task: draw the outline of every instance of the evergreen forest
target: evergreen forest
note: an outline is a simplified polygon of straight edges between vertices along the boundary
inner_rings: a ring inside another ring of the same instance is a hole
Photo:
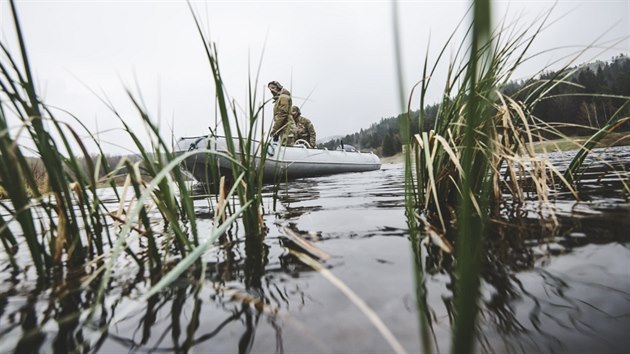
[[[604,126],[609,118],[617,112],[625,117],[630,115],[630,105],[623,105],[626,101],[623,96],[630,97],[630,57],[622,54],[608,62],[598,61],[557,71],[548,71],[528,80],[510,81],[500,89],[502,93],[517,100],[522,100],[530,93],[545,82],[552,79],[564,78],[563,83],[555,86],[548,94],[545,99],[538,102],[532,107],[533,116],[543,122],[550,123],[559,131],[568,136],[590,135],[593,130]],[[394,155],[402,150],[400,135],[400,121],[406,112],[394,117],[383,118],[366,129],[318,145],[333,150],[342,144],[349,144],[363,151],[370,151],[385,157]],[[428,132],[433,128],[440,104],[431,104],[424,107],[425,122],[423,130]],[[412,135],[420,132],[418,120],[420,111],[409,111],[412,124]],[[630,131],[630,120],[618,127],[617,131]]]

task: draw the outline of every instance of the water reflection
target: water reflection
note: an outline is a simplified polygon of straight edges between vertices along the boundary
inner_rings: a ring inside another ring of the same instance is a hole
[[[265,197],[271,199],[275,197],[272,210],[275,211],[277,218],[281,220],[294,220],[307,213],[319,211],[323,208],[317,201],[320,196],[318,179],[300,179],[287,184],[283,183],[276,186],[268,186],[263,191]],[[279,208],[275,203],[278,203],[282,206]]]
[[[168,288],[143,303],[135,301],[155,282],[124,257],[115,269],[111,292],[97,305],[94,289],[81,287],[83,274],[64,274],[55,287],[31,281],[29,275],[6,272],[7,260],[0,260],[5,271],[0,274],[0,352],[240,352],[382,352],[391,351],[362,315],[334,286],[287,251],[295,246],[281,232],[285,227],[335,256],[322,264],[356,292],[378,314],[410,353],[420,351],[415,309],[412,305],[415,292],[410,275],[412,264],[403,204],[402,165],[387,165],[380,171],[298,180],[264,192],[266,236],[259,244],[247,244],[239,224],[219,239],[218,246],[202,256],[204,266],[193,269]],[[614,194],[584,187],[595,192],[578,204],[560,196],[544,210],[553,210],[556,222],[543,221],[541,207],[536,201],[515,206],[506,199],[501,213],[494,215],[485,252],[479,337],[479,352],[515,352],[626,351],[630,344],[625,332],[630,326],[630,282],[627,276],[627,262],[630,257],[630,206],[627,192],[618,188]],[[426,276],[427,301],[438,349],[442,352],[449,351],[455,262],[452,255],[429,243],[422,246],[421,260]],[[195,200],[202,238],[211,228],[211,202],[202,198]],[[105,324],[128,307],[134,311],[100,334]],[[98,307],[93,318],[86,317],[86,309]],[[278,194],[275,209],[271,196]]]
[[[37,352],[42,345],[46,336],[40,328],[39,318],[41,314],[37,309],[37,303],[38,291],[35,291],[26,297],[26,302],[20,309],[16,316],[22,331],[25,335],[18,341],[15,351],[19,353],[24,353]],[[16,319],[12,315],[10,319]]]
[[[273,322],[274,310],[266,299],[265,290],[249,292],[239,287],[222,287],[203,282],[196,284],[184,281],[178,283],[161,293],[151,297],[144,305],[120,323],[109,328],[107,333],[101,337],[102,346],[98,345],[95,349],[107,352],[169,352],[182,353],[193,351],[234,352],[249,353],[256,338],[256,331],[262,317],[269,317]],[[111,307],[110,312],[113,316],[117,309],[136,305],[126,298],[120,298],[120,304]],[[279,326],[277,336],[280,347],[282,336]],[[232,339],[235,333],[239,333],[237,340],[226,340],[226,336]]]
[[[630,324],[630,282],[624,274],[623,266],[611,266],[619,261],[628,262],[630,238],[628,233],[630,210],[626,203],[613,207],[614,213],[589,212],[587,217],[576,217],[570,213],[557,212],[553,227],[540,218],[524,216],[507,220],[495,220],[490,226],[483,260],[481,326],[479,342],[484,352],[493,352],[499,347],[515,353],[536,351],[551,352],[572,352],[584,345],[612,352],[627,349],[630,342],[621,329]],[[436,246],[430,244],[425,247],[425,269],[428,274],[448,276],[447,293],[442,296],[444,309],[452,322],[454,271],[454,258]],[[433,311],[440,311],[432,304]],[[583,336],[575,342],[575,336]]]

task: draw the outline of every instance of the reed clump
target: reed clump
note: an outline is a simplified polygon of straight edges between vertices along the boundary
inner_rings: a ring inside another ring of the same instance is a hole
[[[262,244],[264,228],[261,215],[260,175],[256,174],[256,160],[248,154],[239,154],[238,151],[249,151],[256,120],[264,105],[255,106],[255,94],[251,94],[250,111],[252,124],[245,135],[236,125],[240,146],[231,148],[227,159],[235,164],[233,187],[226,186],[215,204],[209,203],[214,218],[211,230],[206,230],[200,235],[189,181],[183,174],[179,164],[194,155],[210,156],[217,153],[206,148],[187,152],[174,151],[173,145],[160,134],[159,126],[153,121],[138,96],[126,91],[148,133],[149,143],[145,143],[128,124],[129,117],[125,117],[106,99],[101,100],[120,121],[126,133],[139,151],[134,158],[124,157],[113,163],[102,150],[98,141],[76,116],[72,125],[63,121],[39,97],[31,69],[15,3],[9,1],[20,51],[18,55],[13,54],[6,43],[0,42],[0,188],[1,195],[0,238],[4,258],[15,282],[35,278],[40,285],[77,284],[87,294],[81,308],[75,308],[73,313],[52,316],[59,321],[77,321],[84,325],[96,325],[92,336],[79,343],[83,348],[98,347],[106,335],[108,327],[124,317],[132,308],[123,309],[114,316],[107,316],[105,296],[113,290],[113,274],[121,272],[121,262],[135,267],[140,277],[145,277],[151,287],[140,296],[144,302],[187,273],[204,274],[204,266],[200,257],[242,218],[247,234],[246,245],[248,286],[257,287],[264,269],[264,255]],[[217,85],[217,102],[221,109],[221,117],[230,140],[230,115],[216,59],[216,50],[208,53]],[[13,346],[18,351],[29,346],[28,339],[42,335],[38,322],[29,327],[23,327],[22,338],[11,338],[0,345],[3,351]],[[112,203],[101,199],[103,187],[110,190],[105,194],[118,199],[118,206],[112,209]],[[98,154],[89,153],[82,135],[88,135],[98,150]]]
[[[625,138],[614,134],[615,129],[628,120],[623,114],[629,101],[627,97],[615,96],[626,103],[609,117],[606,126],[596,130],[581,143],[564,135],[562,127],[539,120],[533,113],[537,104],[548,99],[549,92],[556,86],[568,84],[568,79],[578,68],[568,69],[570,63],[550,77],[543,79],[532,78],[524,83],[516,92],[506,93],[515,71],[530,56],[527,52],[546,24],[549,13],[520,32],[514,31],[516,23],[502,23],[500,27],[487,33],[487,40],[477,48],[461,43],[448,67],[448,73],[435,121],[431,130],[408,138],[413,165],[407,167],[413,171],[415,184],[414,203],[423,220],[440,227],[443,233],[458,223],[456,208],[462,200],[470,200],[476,214],[498,215],[500,208],[505,206],[507,193],[511,203],[517,205],[535,198],[545,205],[555,192],[568,191],[577,198],[574,176],[580,168],[584,158],[599,142],[606,141],[612,145]],[[561,171],[550,163],[545,154],[554,143],[553,139],[571,141],[571,148],[580,150],[568,169]],[[452,37],[432,66],[425,62],[423,79],[417,84],[409,101],[409,110],[417,98],[423,107],[435,71]],[[471,44],[477,18],[467,30]],[[424,108],[419,111],[419,127],[424,126]],[[464,182],[470,183],[470,194],[464,191]],[[486,199],[487,209],[482,208],[480,198]]]
[[[70,266],[77,266],[84,263],[88,252],[102,253],[102,244],[97,240],[101,237],[91,237],[89,241],[81,238],[79,228],[84,226],[88,234],[98,233],[96,226],[102,222],[89,211],[91,201],[75,209],[75,190],[82,195],[87,195],[88,186],[85,179],[77,181],[76,176],[84,174],[76,170],[76,159],[73,153],[65,155],[60,152],[69,149],[71,140],[76,140],[76,132],[53,118],[49,108],[43,105],[37,96],[26,50],[14,3],[10,2],[20,51],[20,58],[13,57],[4,43],[0,43],[3,57],[0,63],[0,93],[2,97],[0,105],[0,176],[10,204],[11,219],[0,219],[3,242],[8,255],[11,248],[17,246],[16,236],[8,224],[17,221],[28,246],[38,276],[45,276],[51,267],[60,265],[63,257]],[[21,134],[27,134],[43,164],[42,169],[32,169],[18,141]],[[9,113],[21,122],[17,134],[13,134],[8,125]],[[48,125],[52,125],[52,130],[63,134],[59,144],[48,129]],[[20,271],[14,258],[9,256],[13,270]],[[44,242],[38,234],[47,230],[48,240]],[[37,219],[39,211],[47,217],[45,223]],[[74,182],[79,182],[75,189],[69,186]]]
[[[265,132],[264,107],[268,101],[259,102],[256,87],[258,87],[260,67],[253,78],[250,67],[247,100],[247,104],[244,110],[243,117],[239,116],[239,109],[234,100],[230,99],[220,71],[219,58],[216,48],[207,38],[202,30],[198,19],[191,7],[200,38],[203,43],[207,59],[211,69],[215,90],[215,102],[227,145],[227,162],[230,166],[230,175],[234,189],[240,205],[250,205],[242,214],[242,220],[245,236],[246,266],[246,286],[254,288],[260,287],[260,281],[264,271],[265,253],[263,242],[267,228],[263,220],[262,198],[263,172],[269,146],[271,142],[269,135]],[[219,184],[220,174],[214,169],[208,172],[207,182],[215,185]],[[208,140],[210,144],[214,135],[210,135]],[[244,125],[239,124],[240,120],[246,122]],[[220,155],[215,161],[221,161]]]
[[[550,78],[528,80],[515,94],[504,93],[515,71],[530,57],[527,52],[548,21],[550,12],[525,27],[505,22],[493,30],[490,24],[490,1],[473,1],[471,8],[472,21],[465,32],[467,37],[456,47],[455,54],[449,64],[437,116],[431,130],[409,137],[411,113],[402,119],[401,135],[408,144],[406,150],[407,217],[412,235],[421,226],[427,239],[447,253],[453,253],[457,261],[455,285],[453,353],[473,351],[482,263],[489,220],[503,220],[506,210],[518,211],[527,200],[538,200],[541,218],[554,220],[553,209],[549,207],[554,194],[567,191],[577,199],[575,177],[586,155],[596,143],[625,121],[621,109],[610,117],[607,124],[588,139],[567,170],[561,171],[551,163],[545,154],[536,153],[536,147],[550,137],[565,137],[558,129],[537,119],[532,113],[536,105],[545,99],[555,86],[565,84],[574,71],[567,69],[571,62]],[[434,64],[425,59],[423,78],[414,88],[408,104],[408,112],[417,99],[420,103],[418,127],[425,127],[425,101],[435,73],[454,37],[455,32],[442,49]],[[430,325],[431,321],[426,305],[423,277],[419,275],[417,282],[419,304],[422,326]],[[421,260],[417,237],[412,237],[414,254]],[[417,273],[423,274],[422,261],[416,260]],[[427,333],[422,333],[423,341],[431,341]]]
[[[213,154],[206,149],[181,154],[174,151],[172,144],[161,136],[159,127],[150,117],[140,100],[128,90],[128,97],[149,133],[150,144],[146,144],[126,122],[129,117],[124,117],[106,99],[101,100],[120,121],[125,131],[138,150],[138,157],[118,159],[113,166],[96,140],[76,116],[72,125],[63,121],[38,96],[31,69],[15,3],[11,0],[10,4],[19,50],[19,55],[13,54],[6,43],[1,42],[0,73],[0,178],[3,198],[0,204],[8,213],[0,216],[0,238],[12,270],[17,274],[30,266],[15,258],[22,244],[26,245],[38,279],[48,281],[56,269],[83,270],[87,283],[98,282],[98,300],[110,287],[108,281],[118,255],[124,253],[142,270],[146,270],[154,281],[173,273],[164,260],[174,258],[198,260],[200,247],[208,247],[207,241],[200,241],[189,183],[179,167],[182,161],[195,154]],[[248,194],[245,183],[241,183],[241,209],[237,210],[226,202],[212,213],[227,216],[217,220],[209,239],[214,240],[248,208],[253,197]],[[108,188],[120,202],[115,211],[100,198],[99,188]],[[100,154],[89,154],[81,134],[90,136]],[[158,224],[148,216],[156,210],[162,218]],[[83,131],[76,130],[75,126],[83,127]]]

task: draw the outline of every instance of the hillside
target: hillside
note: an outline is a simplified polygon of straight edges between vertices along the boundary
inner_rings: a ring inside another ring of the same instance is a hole
[[[550,91],[546,99],[531,106],[533,115],[545,123],[558,123],[558,129],[563,133],[571,136],[588,134],[592,129],[601,127],[617,111],[626,116],[630,116],[630,105],[627,99],[620,98],[620,96],[630,97],[630,57],[620,54],[609,62],[597,61],[559,71],[546,72],[539,76],[525,81],[510,81],[500,89],[503,93],[519,100],[525,101],[529,93],[538,88],[546,81],[567,76],[566,83],[558,85]],[[341,143],[352,145],[364,151],[372,151],[382,157],[393,156],[402,150],[400,136],[400,122],[403,114],[393,117],[383,118],[366,129],[327,142],[318,146],[333,149]],[[439,104],[425,106],[423,111],[425,118],[424,132],[432,129],[439,110]],[[412,134],[419,133],[418,120],[420,110],[411,111]],[[630,122],[626,121],[622,126],[618,127],[616,131],[630,131]]]

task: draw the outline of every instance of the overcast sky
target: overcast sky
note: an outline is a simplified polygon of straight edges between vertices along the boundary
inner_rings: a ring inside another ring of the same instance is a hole
[[[214,94],[211,73],[192,15],[185,1],[91,1],[16,1],[39,91],[47,103],[67,110],[79,117],[94,132],[99,132],[106,150],[115,153],[132,146],[117,129],[122,126],[89,89],[109,98],[131,126],[141,131],[140,119],[131,109],[124,92],[125,87],[141,92],[154,119],[160,121],[165,136],[187,136],[205,134],[214,121]],[[353,133],[380,120],[400,113],[393,50],[392,3],[388,1],[279,1],[192,1],[193,6],[210,38],[217,45],[222,73],[231,97],[243,107],[247,104],[248,65],[254,76],[262,57],[258,88],[260,100],[269,80],[277,80],[292,92],[294,101],[313,122],[320,137]],[[558,68],[570,59],[561,59],[595,42],[601,45],[584,53],[575,64],[597,59],[609,60],[613,55],[630,52],[630,1],[557,1],[550,23],[530,50],[530,54],[552,50],[523,65],[518,74],[522,79],[557,61],[550,69]],[[416,1],[399,2],[403,69],[407,91],[420,79],[423,62],[428,47],[431,63],[470,5],[469,1]],[[504,18],[517,21],[518,26],[528,26],[536,16],[551,10],[554,1],[493,1],[495,24]],[[15,36],[7,0],[0,0],[0,36],[16,53]],[[272,107],[270,103],[265,109],[266,117],[271,117]],[[67,116],[59,114],[58,118],[70,122]],[[437,75],[435,84],[445,79]]]

